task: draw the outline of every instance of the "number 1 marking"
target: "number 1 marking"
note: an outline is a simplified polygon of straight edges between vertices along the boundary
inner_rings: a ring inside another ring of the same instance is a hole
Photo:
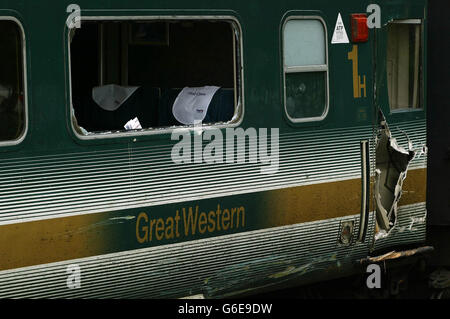
[[[362,96],[361,91],[363,88],[364,92],[364,97],[366,97],[366,77],[367,76],[363,75],[363,81],[361,84],[361,77],[358,73],[358,47],[357,45],[353,45],[353,49],[348,54],[348,60],[352,60],[353,80],[353,94],[354,98],[361,98]]]

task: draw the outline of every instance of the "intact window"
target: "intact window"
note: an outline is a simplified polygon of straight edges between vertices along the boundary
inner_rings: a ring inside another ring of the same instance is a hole
[[[81,28],[72,30],[70,48],[73,115],[72,119],[74,128],[80,135],[90,135],[130,131],[136,131],[194,125],[198,123],[224,125],[236,122],[241,114],[240,38],[239,29],[234,20],[212,20],[204,19],[132,20],[82,20]]]
[[[322,21],[317,18],[292,18],[285,23],[283,31],[283,51],[285,106],[288,117],[295,122],[320,120],[324,118],[328,109],[328,73],[327,50],[327,39],[325,26]]]
[[[422,52],[421,29],[420,20],[408,20],[404,21],[397,21],[388,25],[387,56],[387,76],[390,110],[413,109],[421,108],[422,94]]]
[[[14,20],[2,20],[0,19],[0,112],[0,142],[18,141],[24,133],[26,121],[24,91],[24,71],[23,48],[23,37],[21,28]]]

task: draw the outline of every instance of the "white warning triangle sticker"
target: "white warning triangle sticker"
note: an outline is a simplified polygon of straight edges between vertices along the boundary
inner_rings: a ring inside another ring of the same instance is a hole
[[[338,16],[331,43],[333,44],[342,43],[349,43],[349,41],[345,28],[344,24],[342,20],[341,14],[339,12]]]

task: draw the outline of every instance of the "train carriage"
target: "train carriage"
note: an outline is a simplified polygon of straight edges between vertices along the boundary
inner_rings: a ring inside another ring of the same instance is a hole
[[[195,296],[214,298],[274,289],[283,285],[304,284],[355,273],[355,262],[388,248],[426,241],[426,195],[427,7],[426,0],[398,1],[258,1],[164,1],[154,0],[116,1],[0,1],[0,297],[53,298],[173,298]]]

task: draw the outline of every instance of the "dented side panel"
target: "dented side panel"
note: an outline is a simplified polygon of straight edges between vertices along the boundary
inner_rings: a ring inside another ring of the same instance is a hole
[[[377,177],[388,176],[390,170],[394,170],[394,178],[385,180],[378,178],[375,182],[375,194],[377,220],[387,220],[387,224],[378,221],[375,228],[375,234],[373,246],[375,250],[387,247],[424,241],[426,237],[426,219],[427,215],[426,204],[426,158],[427,154],[425,121],[398,123],[389,133],[382,131],[383,139],[378,143],[380,152],[384,152],[379,158],[389,160],[377,162]],[[388,157],[389,152],[398,152],[402,155],[394,153],[399,157]],[[388,135],[394,144],[387,143]],[[398,136],[396,140],[393,135]],[[404,133],[409,131],[409,135]],[[406,164],[402,168],[401,164]],[[395,160],[399,161],[398,165]]]
[[[383,8],[382,27],[376,32],[376,58],[374,62],[376,68],[374,106],[374,111],[377,115],[374,123],[375,161],[373,176],[373,203],[376,214],[372,250],[405,244],[424,241],[426,233],[426,165],[427,156],[426,133],[426,84],[427,26],[427,9],[423,4],[413,3],[407,7],[398,3],[387,3]],[[390,27],[394,26],[404,30],[409,24],[411,28],[408,38],[401,45],[392,39],[395,35]],[[409,105],[405,90],[395,81],[411,81]],[[407,73],[400,68],[409,63]],[[397,55],[393,54],[393,49]]]

